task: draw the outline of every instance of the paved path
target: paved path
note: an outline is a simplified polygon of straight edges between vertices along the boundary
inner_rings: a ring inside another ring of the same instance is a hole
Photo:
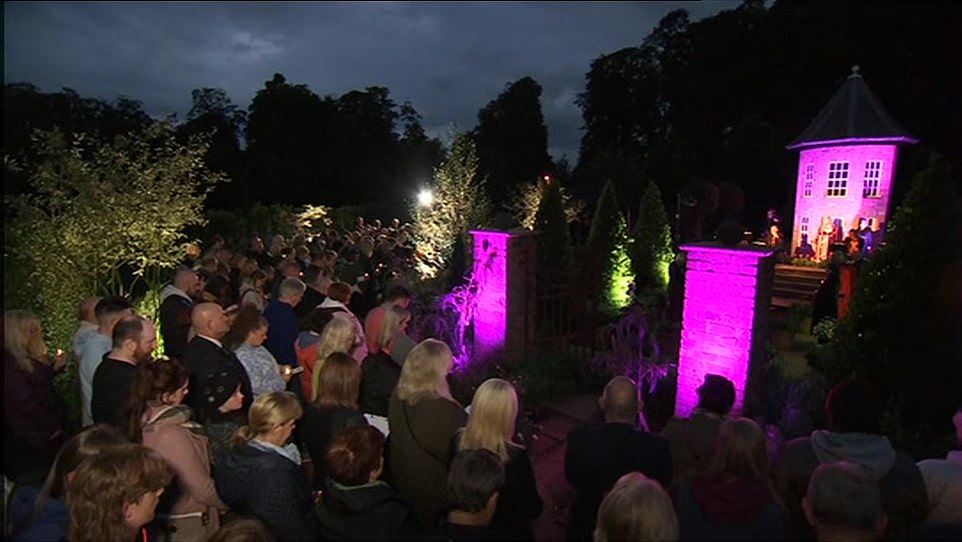
[[[528,445],[536,477],[544,503],[544,511],[536,523],[536,536],[539,541],[563,541],[572,489],[564,477],[564,458],[566,437],[569,431],[586,423],[600,419],[597,394],[573,396],[558,404],[547,407],[541,414]]]

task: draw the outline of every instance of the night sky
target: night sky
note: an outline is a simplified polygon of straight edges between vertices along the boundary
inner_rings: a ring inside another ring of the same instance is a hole
[[[4,2],[4,83],[29,82],[50,93],[70,86],[82,96],[113,100],[122,95],[142,101],[147,112],[156,116],[175,112],[183,120],[191,105],[191,89],[202,87],[222,87],[243,110],[275,72],[281,72],[291,84],[304,84],[321,97],[373,86],[386,86],[396,104],[409,100],[422,116],[428,134],[443,138],[453,130],[469,130],[477,125],[477,112],[515,80],[531,75],[543,87],[542,106],[549,132],[549,152],[557,159],[566,153],[572,165],[576,162],[582,118],[573,98],[583,91],[592,60],[625,47],[639,45],[663,16],[676,8],[687,9],[693,21],[739,5],[737,1],[702,2],[197,2]]]

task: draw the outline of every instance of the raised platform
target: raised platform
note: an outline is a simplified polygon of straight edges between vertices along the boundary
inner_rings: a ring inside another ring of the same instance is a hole
[[[789,307],[794,304],[812,304],[816,293],[827,274],[827,269],[819,267],[800,266],[785,264],[776,264],[774,281],[772,293],[771,305],[778,307]]]

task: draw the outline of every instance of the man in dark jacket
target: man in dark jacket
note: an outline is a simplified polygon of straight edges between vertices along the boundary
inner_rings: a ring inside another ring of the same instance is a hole
[[[171,284],[166,285],[161,291],[160,296],[161,303],[160,312],[160,329],[164,344],[164,352],[167,357],[182,359],[187,342],[188,335],[191,324],[191,314],[195,299],[200,295],[201,287],[200,277],[192,269],[182,268],[177,271]]]
[[[627,377],[617,376],[609,381],[599,401],[605,419],[604,423],[591,425],[574,430],[568,436],[565,457],[565,474],[568,482],[576,489],[569,513],[568,540],[591,540],[598,508],[605,494],[621,476],[629,472],[638,471],[668,487],[672,474],[672,461],[668,440],[638,428],[638,415],[643,405],[634,382]]]
[[[231,371],[238,375],[241,385],[241,390],[244,396],[242,409],[238,413],[246,419],[246,414],[254,398],[249,377],[244,367],[233,352],[226,348],[220,341],[228,330],[227,318],[224,309],[215,303],[201,303],[194,308],[192,316],[192,325],[195,335],[187,345],[185,349],[183,360],[190,372],[189,390],[196,390],[196,393],[189,393],[185,400],[195,413],[201,412],[203,396],[200,392],[208,379],[213,375],[224,370]]]
[[[893,448],[887,437],[880,435],[877,422],[881,408],[873,390],[866,383],[851,381],[836,385],[828,394],[825,407],[829,430],[816,430],[808,437],[799,437],[788,442],[774,466],[774,484],[782,500],[788,508],[790,525],[793,537],[812,538],[813,533],[802,511],[802,498],[806,493],[810,477],[819,465],[845,460],[858,465],[870,479],[878,482],[884,510],[889,519],[888,533],[898,539],[904,531],[923,522],[927,512],[927,494],[921,472],[910,456]]]

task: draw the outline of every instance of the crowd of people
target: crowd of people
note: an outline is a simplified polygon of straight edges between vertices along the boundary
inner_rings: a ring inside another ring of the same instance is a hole
[[[467,406],[453,398],[447,381],[454,366],[450,346],[432,337],[417,341],[407,333],[412,291],[390,278],[404,269],[412,256],[403,225],[359,222],[355,230],[341,236],[332,230],[310,241],[274,238],[268,250],[257,236],[247,251],[236,254],[216,239],[205,254],[194,253],[163,290],[158,323],[136,313],[129,302],[121,297],[87,298],[78,305],[78,328],[71,347],[78,364],[83,428],[74,431],[52,380],[67,364],[67,353],[48,351],[37,317],[23,310],[4,312],[4,486],[11,489],[4,516],[4,536],[12,540],[129,541],[138,540],[533,540],[545,505],[530,454],[518,437],[519,391],[505,379],[484,380]],[[574,493],[567,524],[568,540],[815,539],[819,540],[959,537],[962,514],[962,411],[956,414],[957,445],[945,458],[916,462],[879,434],[877,399],[863,383],[847,382],[834,387],[825,406],[830,427],[773,449],[755,420],[730,415],[736,392],[730,380],[709,374],[699,390],[700,403],[688,418],[672,418],[658,435],[639,423],[642,404],[636,383],[624,376],[613,377],[598,400],[605,420],[573,430],[567,437],[564,471]],[[163,355],[157,356],[159,330]]]

